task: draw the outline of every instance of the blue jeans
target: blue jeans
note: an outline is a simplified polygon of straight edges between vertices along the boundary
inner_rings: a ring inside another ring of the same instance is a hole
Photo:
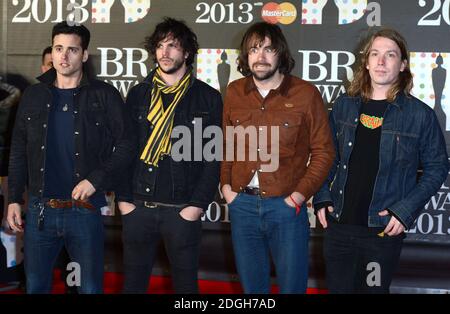
[[[103,279],[104,263],[103,259],[104,243],[103,222],[100,210],[92,210],[78,207],[68,208],[51,208],[44,205],[44,222],[40,231],[38,224],[38,219],[42,202],[37,198],[31,197],[29,201],[29,208],[26,215],[24,255],[25,259],[26,285],[27,293],[33,294],[38,293],[51,293],[53,269],[57,258],[63,246],[65,246],[72,262],[79,263],[79,277],[75,270],[72,277],[68,274],[78,286],[78,293],[103,293]]]
[[[300,214],[296,216],[295,209],[284,203],[284,197],[263,198],[240,193],[229,205],[233,246],[238,273],[245,293],[270,293],[270,254],[274,262],[280,293],[305,293],[307,288],[308,270],[308,248],[310,227],[305,204],[302,206]]]

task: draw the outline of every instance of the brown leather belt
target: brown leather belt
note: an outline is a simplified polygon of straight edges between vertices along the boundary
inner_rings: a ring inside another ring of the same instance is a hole
[[[247,194],[256,196],[261,195],[261,192],[259,188],[257,188],[245,187],[242,191],[242,192]]]
[[[80,207],[93,210],[97,209],[92,205],[92,204],[87,201],[74,200],[56,199],[51,199],[45,203],[45,205],[51,208],[65,208]]]

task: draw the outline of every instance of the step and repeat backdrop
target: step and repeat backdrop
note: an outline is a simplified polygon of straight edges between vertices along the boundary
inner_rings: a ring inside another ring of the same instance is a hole
[[[236,69],[236,59],[241,38],[248,26],[262,20],[279,25],[285,33],[296,63],[293,73],[315,85],[322,94],[325,105],[331,108],[334,99],[345,92],[346,83],[353,77],[352,68],[358,56],[360,42],[373,27],[388,26],[399,30],[407,39],[411,53],[411,69],[414,75],[414,94],[435,110],[447,141],[447,147],[450,152],[450,0],[298,0],[286,2],[260,1],[206,0],[2,0],[0,6],[0,77],[22,89],[29,84],[36,82],[35,77],[39,75],[42,49],[51,44],[51,29],[54,24],[65,19],[79,21],[88,27],[92,33],[89,64],[90,74],[115,86],[125,99],[129,90],[146,76],[154,66],[153,61],[143,47],[144,38],[152,32],[155,26],[165,15],[184,20],[197,34],[200,46],[194,69],[198,78],[206,82],[224,94],[228,83],[242,76]],[[445,244],[450,243],[450,181],[447,180],[436,195],[430,200],[414,226],[408,232],[408,241]],[[218,193],[217,202],[212,203],[204,219],[204,229],[229,233],[229,218],[227,209]],[[310,215],[313,232],[321,232],[317,229],[314,215]],[[112,206],[103,213],[115,214]],[[120,221],[116,214],[114,221]]]

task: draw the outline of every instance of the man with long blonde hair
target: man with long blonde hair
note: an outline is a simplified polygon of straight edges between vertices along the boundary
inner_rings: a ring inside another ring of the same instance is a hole
[[[363,48],[361,61],[347,92],[335,101],[330,118],[336,153],[334,164],[324,185],[314,198],[314,205],[320,222],[325,229],[324,254],[326,264],[328,289],[332,293],[388,293],[392,278],[398,263],[406,228],[410,228],[428,200],[436,193],[448,175],[449,166],[444,137],[433,109],[410,94],[412,87],[412,75],[409,68],[409,58],[405,39],[396,31],[391,29],[381,29],[371,35]],[[424,170],[420,180],[416,179],[419,166]]]

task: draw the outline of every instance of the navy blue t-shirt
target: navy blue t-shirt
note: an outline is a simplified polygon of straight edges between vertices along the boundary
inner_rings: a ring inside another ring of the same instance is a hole
[[[64,199],[70,199],[74,185],[73,175],[74,171],[74,139],[73,135],[74,129],[74,120],[73,113],[74,93],[77,89],[60,89],[53,86],[52,91],[54,101],[49,113],[48,122],[44,182],[44,197]]]
[[[74,110],[73,106],[74,102],[74,95],[77,89],[60,89],[55,87],[51,88],[54,102],[50,110],[48,119],[48,123],[44,180],[44,191],[43,196],[47,198],[71,199],[72,191],[74,187],[74,135]],[[95,207],[100,208],[106,205],[105,197],[103,193],[96,193],[88,199]]]

